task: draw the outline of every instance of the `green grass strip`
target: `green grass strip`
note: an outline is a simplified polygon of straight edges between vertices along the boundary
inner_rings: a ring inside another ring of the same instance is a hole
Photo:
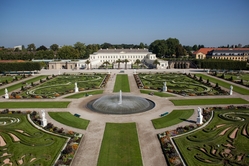
[[[155,119],[152,120],[153,125],[155,129],[159,129],[168,127],[182,122],[188,119],[194,112],[194,110],[192,109],[187,109],[185,110],[174,110],[169,114],[163,117]]]
[[[56,120],[57,121],[68,126],[71,126],[72,127],[86,130],[88,125],[90,121],[85,119],[80,118],[73,115],[69,112],[48,112],[49,116]]]
[[[129,84],[128,75],[126,74],[117,74],[115,82],[115,84],[113,92],[120,92],[118,91],[122,90],[122,92],[130,92],[130,88]]]
[[[102,94],[103,92],[103,90],[95,90],[93,91],[86,92],[76,93],[76,94],[65,97],[66,98],[80,98],[88,96],[86,95],[91,95]]]
[[[0,102],[0,108],[67,108],[67,107],[70,102],[71,101],[57,102],[44,102],[40,101],[38,102]]]
[[[135,123],[107,123],[105,129],[104,135],[102,143],[98,160],[98,166],[115,166],[122,166],[143,166],[142,161],[140,149],[137,132],[136,125]]]
[[[18,83],[11,86],[6,87],[8,90],[8,92],[12,92],[13,91],[21,88],[24,84],[22,82],[25,82],[30,84],[32,82],[36,82],[40,80],[41,79],[43,79],[47,77],[47,75],[40,75],[42,76],[38,76],[34,78],[35,77],[29,77],[32,79],[27,80],[23,80],[21,83]],[[5,93],[5,88],[1,89],[0,90],[0,95],[6,94]]]
[[[219,85],[220,86],[225,88],[230,89],[230,87],[232,83],[228,83],[218,79],[211,77],[208,76],[203,74],[194,74],[198,77],[202,76],[202,79],[206,80],[209,79],[209,81],[215,84],[218,83]],[[234,91],[240,94],[245,95],[249,95],[249,90],[245,88],[234,85],[233,86],[233,91]]]
[[[148,94],[153,93],[153,95],[161,97],[176,97],[174,95],[167,93],[154,91],[146,90],[140,90],[140,93]]]
[[[224,104],[248,104],[249,102],[241,98],[213,98],[211,99],[182,99],[170,100],[175,106],[179,106],[192,105],[207,105]]]

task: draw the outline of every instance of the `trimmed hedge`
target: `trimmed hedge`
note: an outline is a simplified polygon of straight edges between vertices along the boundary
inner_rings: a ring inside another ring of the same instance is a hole
[[[28,71],[41,70],[42,67],[40,62],[14,62],[12,63],[0,63],[0,73],[2,73],[12,71]]]

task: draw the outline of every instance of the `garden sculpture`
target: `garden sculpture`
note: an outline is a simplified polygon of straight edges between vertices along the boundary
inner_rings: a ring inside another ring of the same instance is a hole
[[[203,122],[202,109],[203,108],[198,107],[197,113],[198,111],[197,122],[195,123],[199,124],[202,124]]]
[[[43,110],[41,110],[42,114],[41,125],[43,127],[47,126],[47,119],[45,117],[45,111]]]
[[[230,95],[234,94],[233,93],[233,86],[231,84],[230,89]]]
[[[166,87],[167,82],[164,82],[163,91],[167,91],[167,85]]]
[[[9,99],[8,91],[6,87],[5,90],[5,99]]]
[[[75,93],[79,91],[77,86],[77,82],[75,82]]]

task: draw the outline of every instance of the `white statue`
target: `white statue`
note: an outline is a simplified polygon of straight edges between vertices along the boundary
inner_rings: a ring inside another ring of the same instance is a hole
[[[202,112],[202,108],[198,107],[197,113],[198,111],[197,122],[195,123],[199,124],[203,124],[203,117]]]
[[[5,99],[9,99],[9,96],[7,88],[5,88]]]
[[[198,110],[198,117],[202,116],[202,110],[199,106],[197,112]]]
[[[230,89],[230,95],[234,94],[233,93],[233,86],[231,84]]]
[[[47,119],[45,117],[45,111],[43,110],[41,110],[42,114],[41,112],[42,117],[41,122],[41,126],[43,127],[47,126]]]
[[[77,82],[75,82],[75,93],[79,92],[78,85],[77,87]]]
[[[42,114],[42,119],[45,119],[45,111],[43,110],[41,110]]]
[[[167,84],[166,86],[167,82],[162,83],[164,84],[163,89],[164,92],[167,91]]]

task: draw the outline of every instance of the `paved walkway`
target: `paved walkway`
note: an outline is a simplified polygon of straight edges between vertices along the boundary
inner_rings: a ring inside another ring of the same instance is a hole
[[[47,111],[68,111],[73,114],[75,113],[80,114],[82,118],[90,120],[87,130],[76,129],[71,127],[66,126],[50,118],[48,114],[45,115],[48,121],[59,127],[63,127],[65,129],[72,130],[84,134],[84,137],[73,162],[71,166],[96,166],[106,123],[109,122],[117,123],[136,122],[143,163],[144,166],[152,166],[156,165],[165,166],[167,165],[158,140],[156,135],[167,130],[174,129],[179,126],[184,126],[190,124],[190,122],[186,121],[171,127],[155,130],[152,124],[151,119],[159,118],[159,115],[165,112],[170,112],[175,109],[197,109],[197,106],[174,106],[167,98],[163,98],[140,93],[133,76],[133,70],[125,70],[124,74],[128,74],[131,94],[136,95],[150,99],[154,101],[156,105],[152,110],[146,112],[128,115],[115,115],[101,114],[88,110],[85,106],[88,102],[103,95],[112,94],[116,76],[119,72],[119,70],[110,70],[111,76],[104,90],[104,94],[85,97],[86,98],[74,99],[64,99],[62,96],[53,100],[59,101],[57,100],[71,101],[70,105],[64,109],[44,109]],[[61,70],[60,73],[78,73],[83,72],[88,73],[96,72],[107,73],[107,70],[76,70],[72,71],[68,70]],[[233,96],[215,96],[215,98],[233,97],[240,97],[249,100],[249,96],[245,95],[241,95],[234,92]],[[50,75],[59,73],[59,70],[44,70],[39,73],[43,75],[47,74]],[[207,96],[189,97],[177,96],[170,99],[177,98],[213,98],[213,96]],[[163,71],[157,70],[137,70],[137,72],[149,72],[154,73]],[[182,72],[180,69],[167,69],[166,72]],[[196,121],[197,113],[195,113],[188,119],[191,120]],[[200,71],[189,69],[184,72],[200,72]],[[1,98],[0,101],[6,101],[6,99]],[[203,107],[210,107],[210,105],[206,106],[200,106]],[[40,111],[40,109],[32,109],[35,110]],[[0,87],[5,89],[5,86]],[[10,101],[17,101],[15,100],[7,100]]]

